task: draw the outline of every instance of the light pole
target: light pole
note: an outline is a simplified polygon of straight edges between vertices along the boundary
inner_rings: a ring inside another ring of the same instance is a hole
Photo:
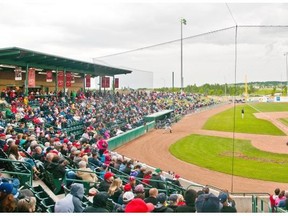
[[[186,25],[186,20],[183,18],[182,17],[180,21],[181,23],[181,91],[183,91],[183,84],[184,80],[183,73],[183,37],[182,24]]]
[[[286,96],[288,96],[288,65],[287,58],[288,52],[284,53],[284,56],[286,56],[286,77],[287,75],[286,80]]]
[[[172,90],[174,93],[174,72],[172,72]]]

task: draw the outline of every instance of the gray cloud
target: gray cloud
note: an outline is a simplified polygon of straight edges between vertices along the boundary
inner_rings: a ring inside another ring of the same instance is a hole
[[[187,37],[235,25],[225,3],[192,3],[179,1],[138,3],[119,1],[107,1],[103,2],[88,0],[84,1],[26,0],[14,0],[0,1],[1,34],[0,47],[7,47],[16,46],[88,61],[92,61],[93,57],[102,56],[139,48],[174,40],[180,39],[180,19],[184,17],[187,21],[187,25],[183,27],[183,36]],[[233,81],[234,48],[235,28],[224,31],[184,40],[184,64],[185,84]],[[249,79],[262,80],[279,79],[285,68],[283,64],[283,53],[288,51],[288,28],[238,28],[238,78],[242,79],[245,73],[250,73]],[[174,43],[127,54],[102,59],[112,65],[127,67],[154,72],[154,77],[148,76],[148,80],[153,79],[154,86],[168,85],[171,81],[171,72],[175,71],[176,85],[180,85],[180,41]],[[288,25],[288,4],[228,3],[232,13],[238,25]],[[140,75],[145,77],[145,72]],[[136,81],[132,82],[137,85]]]

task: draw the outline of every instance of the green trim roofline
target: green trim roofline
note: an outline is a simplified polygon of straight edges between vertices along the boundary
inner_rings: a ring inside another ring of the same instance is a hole
[[[28,64],[30,68],[31,67],[36,68],[47,70],[62,70],[66,69],[66,71],[70,71],[75,73],[84,74],[89,74],[93,77],[102,76],[112,76],[120,74],[127,74],[133,71],[118,68],[81,61],[67,58],[49,54],[34,51],[20,48],[16,47],[11,48],[4,48],[0,49],[0,64],[17,66],[25,68]]]

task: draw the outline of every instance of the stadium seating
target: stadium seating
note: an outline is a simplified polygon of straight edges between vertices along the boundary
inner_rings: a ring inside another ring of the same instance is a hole
[[[50,172],[46,170],[45,169],[44,175],[43,173],[44,178],[43,180],[53,193],[56,195],[60,194],[64,192],[63,185],[63,179],[61,178],[54,178],[53,174]]]
[[[48,209],[54,208],[55,204],[55,201],[50,197],[47,198],[40,201],[40,205],[42,210],[42,212],[47,212]]]

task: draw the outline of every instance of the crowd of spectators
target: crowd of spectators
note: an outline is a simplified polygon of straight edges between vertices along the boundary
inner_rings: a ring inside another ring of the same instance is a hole
[[[122,212],[136,211],[135,206],[139,205],[138,209],[161,212],[169,199],[163,192],[158,194],[158,190],[163,190],[166,186],[160,181],[170,181],[181,188],[178,175],[173,175],[171,179],[163,179],[161,170],[157,169],[153,172],[135,160],[129,160],[114,152],[109,151],[109,138],[144,124],[144,116],[167,109],[173,109],[175,114],[183,115],[201,107],[211,105],[216,102],[197,94],[167,93],[133,91],[125,94],[121,93],[112,94],[108,92],[71,92],[68,97],[60,92],[57,96],[52,94],[44,96],[39,93],[31,94],[27,97],[18,94],[14,91],[2,91],[1,96],[2,112],[0,112],[0,148],[12,161],[25,161],[29,169],[33,171],[35,181],[43,178],[43,172],[51,172],[54,178],[80,179],[88,182],[98,190],[94,198],[92,207],[84,209],[76,204],[72,209],[66,203],[70,202],[77,203],[77,199],[81,200],[82,184],[68,182],[67,186],[70,190],[70,195],[55,205],[55,211],[66,211],[61,206],[67,207],[67,212],[79,212],[83,211],[91,212],[98,208],[106,209],[100,204],[107,198],[111,198],[117,207],[115,211]],[[20,201],[19,196],[15,202],[11,196],[12,191],[9,185],[1,183],[0,188],[0,204],[8,201],[15,204],[11,209],[21,211],[35,211],[33,196],[26,196]],[[128,183],[124,185],[121,179],[114,179],[114,173],[109,171],[113,168],[129,175]],[[69,132],[69,128],[76,125],[81,133],[79,136]],[[152,186],[147,197],[143,190],[143,185]],[[178,195],[174,195],[169,202],[178,205]],[[136,178],[143,179],[142,184],[136,186]],[[155,199],[153,205],[148,204],[147,200]],[[179,203],[181,203],[181,196],[179,196]],[[2,209],[0,211],[11,211]],[[76,171],[70,168],[78,169]]]
[[[201,107],[210,105],[216,102],[212,99],[208,99],[198,94],[192,94],[170,93],[135,91],[126,94],[122,93],[111,94],[110,92],[88,92],[84,93],[79,91],[77,94],[71,92],[70,97],[60,97],[53,95],[42,96],[39,94],[30,93],[28,97],[18,96],[13,92],[2,92],[0,97],[8,103],[9,109],[6,109],[6,118],[11,119],[11,122],[18,123],[21,128],[26,126],[20,123],[24,120],[33,122],[33,124],[25,125],[38,134],[45,132],[44,127],[51,126],[52,132],[60,131],[64,133],[66,128],[78,122],[83,123],[86,129],[89,126],[107,139],[108,138],[125,131],[143,125],[144,122],[143,117],[163,110],[170,109],[174,109],[174,115],[181,114],[185,114]],[[59,93],[61,96],[63,93]]]
[[[137,213],[141,212],[172,213],[180,213],[211,212],[222,212],[237,213],[236,204],[227,191],[221,191],[218,197],[203,188],[197,191],[193,189],[187,189],[185,192],[184,197],[180,194],[170,194],[169,196],[165,193],[160,191],[156,188],[151,188],[146,196],[143,184],[137,184],[134,188],[127,183],[123,187],[121,179],[115,178],[110,185],[108,189],[108,192],[104,190],[97,192],[93,198],[92,204],[86,207],[81,204],[84,189],[82,184],[76,183],[72,184],[70,193],[62,199],[56,202],[55,207],[55,212],[59,213],[88,212],[118,212],[116,213],[125,212],[127,213],[132,212]],[[113,204],[113,209],[106,203],[110,200]]]

